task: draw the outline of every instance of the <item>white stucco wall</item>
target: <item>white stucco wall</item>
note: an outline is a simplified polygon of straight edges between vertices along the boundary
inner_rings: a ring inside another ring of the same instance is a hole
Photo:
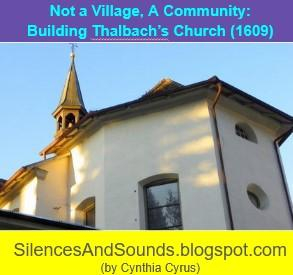
[[[55,160],[44,163],[40,168],[47,171],[46,177],[44,179],[40,178],[38,179],[37,198],[37,208],[36,215],[39,216],[64,221],[69,221],[68,209],[69,207],[68,184],[68,175],[69,157],[64,157]]]
[[[22,187],[2,209],[11,210],[18,208],[20,213],[37,216],[60,221],[69,221],[68,210],[69,197],[67,193],[68,161],[68,157],[47,161],[39,165],[39,167],[42,171],[36,173],[32,179],[22,182],[23,188]],[[38,173],[43,175],[38,177]]]
[[[292,223],[288,206],[286,199],[286,195],[281,176],[273,143],[276,133],[273,132],[268,122],[264,123],[258,122],[257,115],[253,113],[249,114],[248,108],[245,116],[236,111],[232,111],[227,106],[225,107],[218,105],[217,110],[217,116],[223,153],[228,188],[232,211],[233,220],[235,229],[288,229],[292,228]],[[249,200],[247,193],[247,186],[252,183],[256,184],[264,190],[268,197],[268,207],[265,209],[257,209]],[[244,122],[251,126],[257,137],[257,144],[241,138],[235,134],[235,123]]]
[[[38,181],[36,177],[33,177],[33,178],[27,181],[24,186],[3,208],[5,210],[13,210],[17,208],[19,208],[19,212],[25,214],[31,215],[35,215],[36,213],[37,197],[37,185]]]
[[[70,207],[71,211],[71,221],[79,223],[83,222],[76,208],[86,199],[93,196],[95,197],[96,217],[95,219],[97,228],[103,229],[105,228],[104,207],[105,209],[104,188],[104,130],[100,129],[92,135],[81,142],[71,150],[72,160],[70,172],[70,188],[71,203]]]
[[[141,181],[152,176],[163,174],[178,174],[183,229],[228,229],[229,224],[223,186],[219,178],[220,168],[213,121],[206,100],[202,99],[172,107],[154,110],[122,120],[116,118],[111,122],[106,122],[71,149],[69,155],[42,162],[37,167],[43,171],[35,172],[35,176],[23,183],[24,187],[15,194],[3,208],[9,210],[20,208],[20,212],[52,219],[83,223],[82,216],[77,207],[88,198],[95,196],[96,227],[100,229],[145,229],[145,205]],[[288,229],[293,227],[273,143],[276,133],[276,124],[270,125],[269,119],[262,123],[261,116],[235,108],[235,104],[231,108],[226,104],[217,104],[217,117],[221,141],[229,195],[235,229]],[[247,186],[252,183],[260,186],[266,193],[269,199],[268,207],[262,210],[254,208],[247,195]],[[235,124],[239,122],[244,122],[250,125],[256,133],[258,144],[252,143],[235,135]]]
[[[166,110],[150,114],[143,115],[106,125],[99,131],[72,150],[73,165],[76,182],[71,188],[72,210],[86,197],[95,194],[96,198],[96,227],[103,229],[144,229],[144,216],[141,211],[144,203],[139,191],[139,182],[145,178],[162,173],[177,173],[179,177],[179,184],[183,225],[184,229],[227,229],[226,225],[222,195],[220,187],[208,108],[206,102],[202,100],[191,104],[186,104]]]

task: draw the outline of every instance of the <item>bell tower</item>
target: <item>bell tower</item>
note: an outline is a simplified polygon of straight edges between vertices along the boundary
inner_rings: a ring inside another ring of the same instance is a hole
[[[78,47],[74,44],[70,44],[72,45],[72,50],[70,55],[71,59],[70,67],[64,87],[61,96],[59,103],[53,114],[57,124],[55,138],[64,132],[63,131],[71,127],[79,121],[87,112],[85,108],[80,88],[77,74],[75,66],[75,47]]]

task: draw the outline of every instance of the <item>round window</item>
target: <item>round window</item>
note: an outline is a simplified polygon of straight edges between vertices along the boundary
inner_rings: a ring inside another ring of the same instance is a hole
[[[255,184],[249,184],[247,188],[247,194],[250,201],[256,208],[260,209],[264,209],[268,207],[268,198],[266,194],[262,189],[262,188]]]

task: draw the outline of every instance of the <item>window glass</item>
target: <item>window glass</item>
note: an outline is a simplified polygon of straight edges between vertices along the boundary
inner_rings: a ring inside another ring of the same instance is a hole
[[[177,181],[172,183],[167,183],[156,185],[146,187],[147,210],[148,218],[148,229],[182,229],[182,223],[180,207],[178,187]]]
[[[247,140],[248,140],[248,136],[245,130],[240,127],[241,126],[236,125],[235,130],[236,130],[236,134],[241,137]]]
[[[169,204],[174,204],[174,203],[178,204],[178,192],[177,183],[167,183],[169,184],[157,185],[148,187],[147,189],[148,207],[151,208],[161,206],[165,206]]]
[[[239,123],[235,125],[235,131],[236,135],[237,135],[242,138],[252,142],[257,143],[257,139],[256,135],[254,131],[248,124],[244,123]]]

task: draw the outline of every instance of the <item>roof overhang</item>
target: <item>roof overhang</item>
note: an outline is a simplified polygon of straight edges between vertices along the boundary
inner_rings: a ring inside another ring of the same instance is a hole
[[[7,194],[11,194],[12,190],[14,194],[17,190],[23,186],[23,184],[34,177],[36,177],[42,179],[46,176],[47,172],[47,171],[43,170],[40,168],[42,165],[51,161],[65,157],[69,156],[65,154],[65,155],[55,157],[30,164],[26,166],[24,166],[19,169],[7,180],[0,186],[0,206],[5,200],[5,198]]]
[[[221,84],[223,91],[222,95],[236,102],[261,114],[281,124],[286,126],[286,132],[290,134],[282,139],[281,145],[291,133],[291,132],[287,130],[293,128],[293,117],[274,107],[256,98],[221,80],[216,77],[211,78],[211,79],[186,86],[178,87],[178,89],[172,90],[168,90],[156,93],[152,93],[147,96],[145,95],[139,99],[114,106],[100,110],[90,112],[75,125],[65,131],[50,144],[40,152],[40,155],[46,157],[46,155],[60,152],[78,135],[86,129],[88,129],[95,121],[99,120],[101,121],[106,119],[106,117],[115,115],[118,116],[126,112],[130,113],[135,109],[153,106],[157,103],[165,101],[166,98],[174,98],[178,99],[189,94],[197,94],[205,89],[206,95],[211,92],[216,94],[216,84]]]
[[[10,211],[0,210],[0,230],[95,230],[94,228],[86,226],[69,223],[47,219],[40,217],[28,215],[17,213]]]
[[[88,113],[87,112],[85,108],[81,106],[76,105],[68,106],[59,105],[56,110],[52,113],[53,117],[55,117],[55,118],[59,115],[62,110],[76,110],[80,111],[84,114]]]

